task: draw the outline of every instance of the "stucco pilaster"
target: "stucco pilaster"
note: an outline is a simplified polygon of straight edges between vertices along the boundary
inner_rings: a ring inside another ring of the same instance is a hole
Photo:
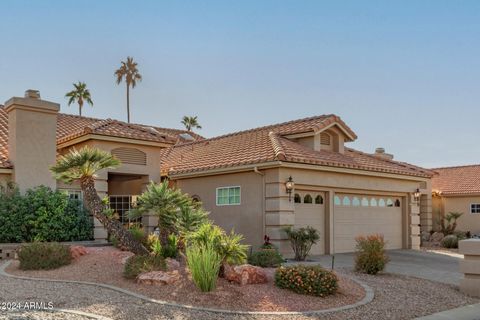
[[[414,201],[413,196],[407,197],[409,203],[408,208],[408,236],[409,234],[408,243],[408,249],[420,250],[420,228],[419,224],[420,216],[420,206],[418,202]]]

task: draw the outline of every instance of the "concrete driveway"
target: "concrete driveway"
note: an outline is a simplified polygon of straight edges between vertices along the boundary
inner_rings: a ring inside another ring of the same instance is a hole
[[[389,250],[388,254],[390,261],[387,266],[386,272],[406,275],[449,284],[458,285],[463,276],[459,271],[459,264],[460,258],[429,252],[410,250]],[[335,254],[335,268],[344,267],[353,268],[354,258],[354,253],[348,253],[344,254]],[[332,256],[313,256],[311,259],[317,261],[323,266],[327,268],[331,268]]]

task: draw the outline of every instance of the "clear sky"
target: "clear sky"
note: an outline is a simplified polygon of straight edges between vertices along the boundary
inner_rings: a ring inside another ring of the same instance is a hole
[[[84,116],[126,120],[125,87],[116,85],[113,72],[129,54],[138,62],[144,80],[131,93],[132,122],[179,128],[182,115],[198,115],[203,128],[199,133],[208,137],[244,129],[325,113],[337,113],[360,137],[349,146],[368,152],[381,145],[397,159],[428,167],[480,163],[480,1],[319,1],[246,0],[238,1],[40,1],[1,0],[0,5],[0,104],[12,96],[21,96],[27,87],[40,90],[42,98],[61,103],[62,112],[77,113],[77,106],[67,106],[64,96],[76,81],[85,81],[91,91],[95,106],[84,106]]]

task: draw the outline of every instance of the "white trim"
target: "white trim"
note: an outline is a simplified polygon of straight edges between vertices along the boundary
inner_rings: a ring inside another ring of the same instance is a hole
[[[215,199],[216,206],[230,206],[241,205],[241,197],[242,199],[241,192],[241,186],[237,185],[239,186],[230,186],[218,187],[216,188]],[[239,188],[239,203],[227,204],[219,204],[218,201],[218,193],[219,189],[227,189],[229,190],[233,188]]]
[[[477,210],[479,210],[480,208],[480,202],[475,202],[477,203],[470,203],[470,214],[480,215],[480,212],[472,212],[472,206],[475,205],[479,207]]]

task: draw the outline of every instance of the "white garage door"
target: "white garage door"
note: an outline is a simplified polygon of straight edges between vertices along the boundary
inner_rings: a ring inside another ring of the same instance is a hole
[[[360,235],[382,234],[386,242],[386,249],[402,249],[402,213],[401,202],[399,198],[382,196],[338,194],[334,199],[334,247],[336,253],[349,252],[355,251],[355,238]]]
[[[319,240],[312,248],[310,254],[315,255],[324,254],[325,243],[324,240],[325,234],[324,230],[325,222],[325,216],[324,193],[314,192],[297,192],[294,197],[295,213],[295,228],[311,226],[316,229],[320,236]]]

